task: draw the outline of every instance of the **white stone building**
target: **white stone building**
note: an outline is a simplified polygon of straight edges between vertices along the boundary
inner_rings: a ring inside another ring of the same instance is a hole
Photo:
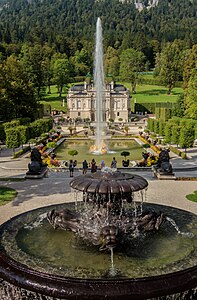
[[[85,80],[84,84],[77,84],[70,88],[68,92],[67,99],[68,110],[70,118],[76,119],[77,118],[85,119],[87,118],[91,120],[92,122],[96,121],[96,113],[95,106],[96,108],[95,99],[95,90],[93,84],[88,84]],[[103,121],[107,121],[112,118],[117,123],[121,118],[123,122],[128,122],[128,116],[130,111],[131,103],[129,91],[124,85],[116,84],[112,81],[110,84],[106,84],[105,94],[103,98]]]

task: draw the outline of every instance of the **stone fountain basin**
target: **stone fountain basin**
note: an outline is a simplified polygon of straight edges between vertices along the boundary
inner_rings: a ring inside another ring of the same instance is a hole
[[[163,275],[151,276],[139,278],[118,278],[86,279],[54,275],[46,272],[38,271],[28,266],[13,259],[5,250],[1,242],[0,245],[0,278],[18,287],[48,296],[52,296],[62,299],[133,299],[143,299],[163,296],[182,292],[191,289],[195,289],[197,285],[197,266],[195,265],[186,269],[173,272]],[[0,228],[0,237],[2,241],[2,235],[5,230],[10,230],[12,223],[23,217],[29,216],[32,212],[37,211],[39,212],[48,211],[55,206],[51,206],[45,208],[34,210],[15,217],[3,224]],[[195,218],[197,217],[194,214],[187,213]]]
[[[130,194],[130,195],[134,192],[142,190],[147,188],[148,184],[147,180],[140,176],[135,174],[123,173],[117,171],[113,172],[111,168],[105,168],[106,172],[102,172],[88,173],[84,175],[80,175],[76,177],[70,182],[70,186],[74,189],[81,191],[84,193],[101,194],[116,194],[114,195],[123,194]],[[106,171],[109,169],[109,172]]]

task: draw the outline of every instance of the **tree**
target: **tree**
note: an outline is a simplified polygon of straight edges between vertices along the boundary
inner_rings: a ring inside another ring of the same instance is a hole
[[[137,81],[139,77],[139,72],[142,71],[143,71],[144,67],[145,57],[143,53],[132,48],[122,51],[121,55],[120,56],[120,76],[122,80],[129,82],[131,82],[132,88],[132,92],[135,93],[135,92]]]
[[[51,87],[53,75],[53,63],[52,58],[54,54],[54,50],[50,47],[48,45],[44,45],[43,49],[45,58],[46,74],[46,83],[48,87],[48,94],[51,94]]]
[[[180,131],[180,137],[179,141],[180,147],[185,149],[185,153],[186,153],[186,149],[192,147],[194,142],[195,136],[195,129],[193,127],[189,126],[190,127],[182,127]]]
[[[183,72],[183,86],[185,90],[188,86],[189,81],[192,74],[194,68],[196,68],[197,56],[197,44],[196,44],[194,45],[193,45],[192,49],[188,49],[185,53],[184,69]]]
[[[185,106],[184,95],[182,94],[183,95],[179,95],[179,97],[178,97],[176,102],[172,109],[172,116],[183,117],[185,113]]]
[[[90,58],[87,50],[83,48],[79,51],[79,50],[76,51],[75,56],[71,57],[70,60],[74,66],[75,71],[75,75],[79,76],[83,76],[87,75],[88,72],[90,72],[91,68],[92,59]]]
[[[68,129],[70,131],[70,135],[72,135],[74,128],[75,127],[69,126]]]
[[[126,134],[127,135],[129,131],[129,126],[124,126],[124,130]]]
[[[154,132],[154,119],[152,118],[148,118],[148,129],[152,132]]]
[[[165,131],[164,129],[165,137],[165,141],[166,143],[170,143],[171,142],[172,130],[172,124],[169,123],[171,122],[167,122],[165,126]]]
[[[159,120],[159,134],[160,136],[164,136],[165,128],[166,121],[165,123],[163,120]]]
[[[32,83],[37,95],[38,99],[41,99],[43,94],[45,91],[47,74],[47,70],[46,65],[49,63],[45,55],[44,48],[36,43],[34,46],[30,46],[26,44],[21,47],[22,48],[20,56],[20,60],[26,72],[26,75]]]
[[[70,81],[70,77],[71,71],[70,64],[68,59],[57,59],[54,64],[54,81],[57,85],[58,86],[59,96],[61,97],[64,85],[67,85]]]
[[[112,47],[110,46],[109,46],[104,56],[104,65],[105,73],[107,74],[111,74],[112,76],[113,77],[118,76],[119,72],[119,64],[120,66],[119,60],[118,51]]]
[[[13,118],[25,117],[29,117],[33,120],[36,116],[37,112],[37,103],[32,82],[28,78],[21,62],[14,57],[10,55],[0,66],[0,114],[2,120],[9,120]]]
[[[183,54],[184,54],[182,50],[183,46],[180,41],[176,40],[172,43],[167,43],[161,52],[160,56],[157,60],[157,69],[159,69],[159,73],[161,80],[168,88],[168,94],[170,94],[175,85],[176,82],[182,80],[183,68]]]
[[[125,156],[124,157],[126,161],[126,157],[130,155],[130,152],[128,151],[123,151],[122,153],[121,151],[121,156]]]
[[[186,109],[185,111],[185,115],[189,118],[197,120],[197,68],[196,68],[192,71],[190,79],[188,83],[188,88],[186,89],[185,100]]]
[[[159,120],[155,119],[154,122],[154,132],[157,134],[159,134]]]
[[[181,127],[177,125],[173,125],[175,126],[172,126],[172,134],[171,139],[172,143],[176,144],[178,147],[180,136],[180,129]]]

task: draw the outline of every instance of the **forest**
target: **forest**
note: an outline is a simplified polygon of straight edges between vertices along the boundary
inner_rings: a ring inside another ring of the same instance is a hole
[[[102,22],[104,51],[104,62],[105,74],[117,80],[131,83],[134,94],[136,85],[140,80],[140,73],[152,70],[162,84],[166,86],[169,94],[178,82],[183,82],[184,94],[179,101],[177,114],[197,119],[196,79],[197,69],[197,0],[159,0],[157,5],[147,8],[149,1],[144,0],[144,10],[138,10],[133,0],[120,1],[116,0],[0,0],[0,121],[26,116],[35,119],[35,111],[46,90],[49,94],[51,85],[57,85],[60,98],[62,91],[70,82],[84,80],[85,76],[93,73],[93,58],[95,39],[96,21],[99,16]]]
[[[26,42],[31,43],[38,43],[42,45],[46,43],[61,53],[65,53],[69,56],[73,55],[76,51],[86,47],[89,54],[93,52],[96,20],[99,16],[102,21],[105,49],[110,46],[121,51],[127,48],[133,48],[143,52],[151,63],[154,64],[154,52],[161,48],[162,44],[167,42],[171,42],[177,39],[183,40],[186,45],[190,47],[197,42],[197,0],[159,0],[157,5],[148,9],[146,7],[149,1],[143,0],[145,7],[141,12],[136,8],[134,0],[126,0],[124,1],[116,0],[14,0],[0,0],[0,44],[14,44],[18,46]],[[7,50],[1,49],[1,52]]]

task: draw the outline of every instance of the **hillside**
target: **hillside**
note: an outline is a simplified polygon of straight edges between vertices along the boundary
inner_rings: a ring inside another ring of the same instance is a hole
[[[110,46],[123,49],[129,47],[134,47],[142,50],[152,43],[156,40],[160,43],[177,39],[185,40],[187,44],[192,45],[197,43],[197,0],[94,0],[0,0],[0,43],[12,43],[37,42],[42,44],[47,42],[51,45],[55,45],[57,49],[63,51],[66,49],[69,55],[72,51],[72,47],[79,48],[86,46],[93,47],[93,41],[96,21],[99,15],[102,21],[105,46]]]

